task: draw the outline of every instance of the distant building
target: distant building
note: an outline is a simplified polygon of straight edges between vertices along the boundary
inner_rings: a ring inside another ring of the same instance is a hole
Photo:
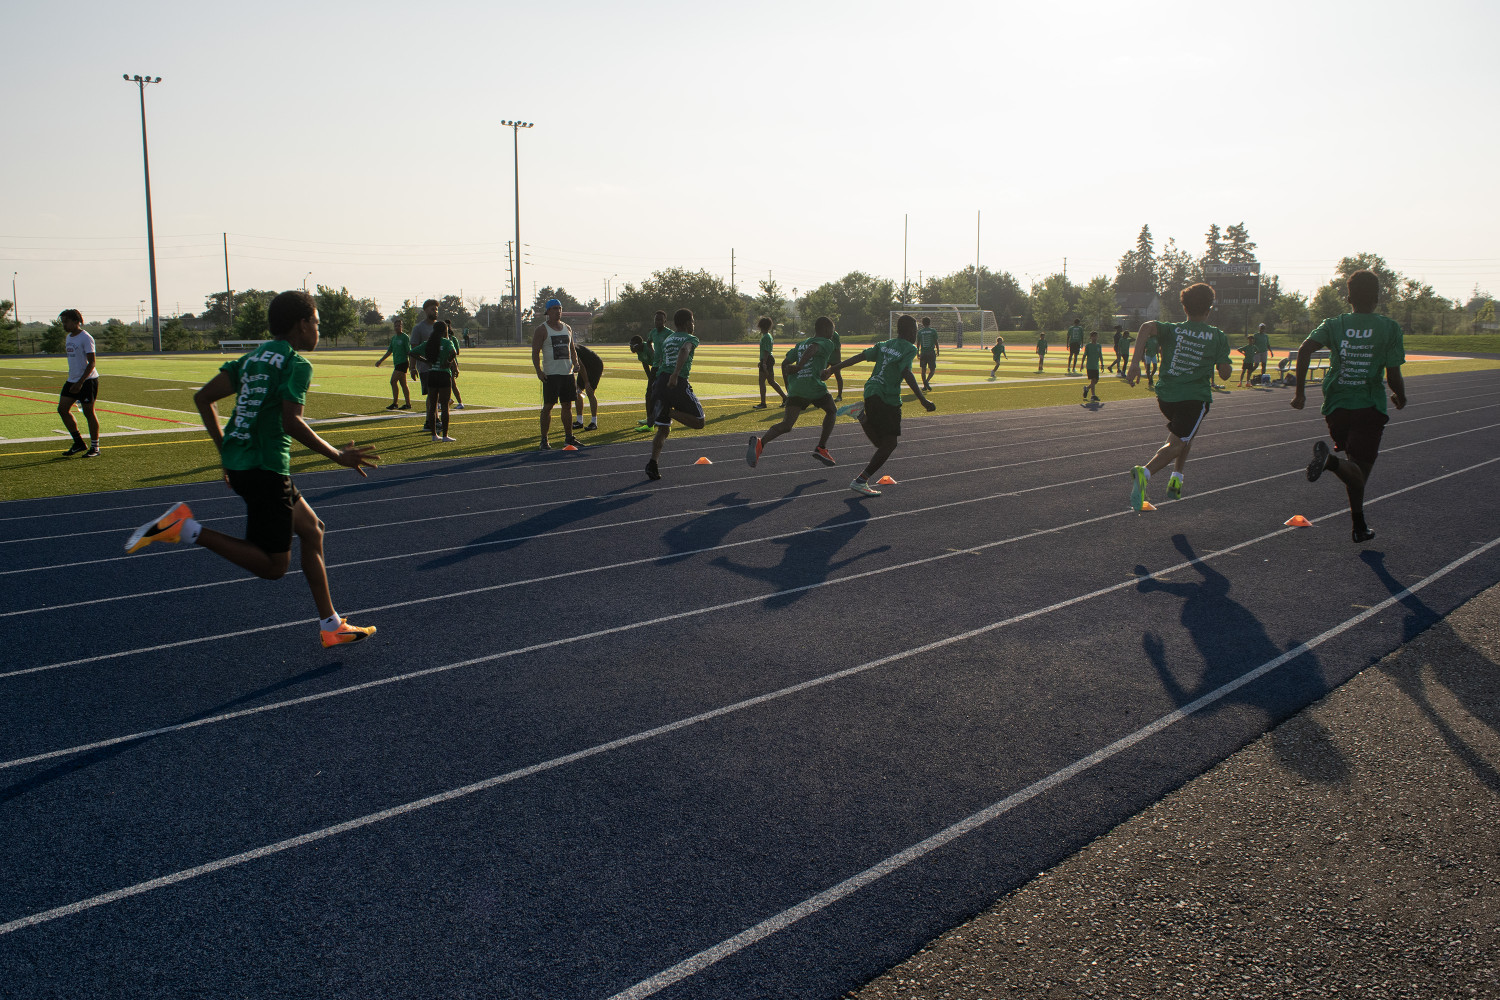
[[[1115,297],[1116,301],[1116,321],[1128,328],[1138,327],[1141,323],[1160,319],[1162,314],[1160,295],[1154,292],[1147,293],[1117,293]]]
[[[592,311],[563,311],[561,317],[563,322],[571,326],[576,342],[586,343],[595,315]]]

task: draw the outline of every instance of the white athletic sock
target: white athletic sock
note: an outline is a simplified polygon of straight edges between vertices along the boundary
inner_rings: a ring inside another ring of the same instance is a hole
[[[201,524],[192,518],[187,518],[182,523],[180,531],[180,537],[182,541],[188,544],[196,544],[202,529]]]
[[[1174,470],[1171,474],[1169,478],[1177,480],[1182,482],[1183,476],[1183,472]]]
[[[1146,480],[1149,482],[1151,478],[1151,472],[1149,468],[1150,467],[1142,466],[1142,470]]]
[[[341,626],[343,619],[335,610],[334,614],[327,618],[321,619],[320,626],[323,631],[335,631]]]

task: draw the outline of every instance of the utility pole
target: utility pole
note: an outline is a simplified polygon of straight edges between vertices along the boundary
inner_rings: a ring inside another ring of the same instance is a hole
[[[1062,276],[1065,283],[1066,281],[1067,261],[1067,257],[1064,257],[1063,261],[1063,265]]]
[[[16,280],[18,275],[18,271],[13,271],[13,291],[12,306],[18,331],[20,327],[20,316],[17,299]],[[18,338],[18,347],[19,345],[19,336]]]
[[[520,300],[521,280],[521,265],[522,245],[520,239],[519,206],[519,178],[518,141],[519,129],[534,127],[534,123],[528,123],[515,120],[504,120],[501,125],[513,127],[513,159],[515,194],[515,243],[514,266],[516,295],[515,300],[516,329],[518,342],[525,342]]]
[[[161,83],[161,78],[137,75],[133,77],[127,74],[121,76],[128,82],[137,82],[140,100],[143,147],[143,157],[148,234],[148,254],[153,326],[153,352],[161,353],[161,325],[158,305],[157,282],[154,249],[154,238],[149,173],[149,159],[145,110],[144,105],[144,85]]]
[[[980,226],[982,219],[982,212],[976,211],[976,252],[975,275],[975,304],[977,308],[980,303]],[[981,318],[981,330],[982,328],[982,316]]]
[[[731,289],[737,293],[737,285],[735,279],[735,252],[734,248],[731,248]]]
[[[228,311],[228,324],[231,334],[233,327],[233,294],[230,280],[229,261],[227,250],[227,231],[223,235],[224,258],[226,281],[226,307]]]
[[[908,304],[909,289],[907,267],[907,258],[909,231],[909,213],[903,215],[903,267],[902,300],[903,308]]]

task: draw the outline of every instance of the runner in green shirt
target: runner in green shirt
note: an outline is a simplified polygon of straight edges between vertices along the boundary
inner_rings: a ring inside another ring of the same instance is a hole
[[[1038,356],[1038,373],[1042,372],[1044,368],[1045,359],[1049,344],[1047,335],[1045,331],[1039,331],[1036,347],[1036,351]]]
[[[1215,369],[1225,381],[1233,374],[1226,334],[1205,322],[1214,303],[1214,291],[1207,283],[1198,282],[1181,291],[1180,300],[1188,320],[1184,323],[1149,321],[1143,324],[1126,380],[1131,387],[1138,383],[1145,342],[1155,336],[1163,357],[1161,371],[1155,387],[1160,410],[1167,419],[1169,433],[1167,441],[1145,465],[1132,468],[1132,508],[1140,512],[1146,501],[1146,488],[1152,474],[1171,464],[1175,466],[1167,487],[1168,499],[1180,499],[1185,464],[1193,441],[1212,401],[1212,377]]]
[[[820,317],[815,322],[814,335],[789,352],[787,360],[795,362],[795,372],[787,381],[786,412],[781,421],[769,428],[763,436],[750,435],[745,459],[752,468],[757,465],[765,445],[791,430],[804,409],[816,406],[824,411],[821,435],[813,454],[823,464],[830,466],[837,464],[826,448],[837,418],[837,410],[825,384],[825,372],[833,361],[836,349],[833,339],[834,327],[830,318]]]
[[[1096,389],[1100,376],[1100,371],[1102,364],[1102,346],[1098,341],[1098,331],[1093,331],[1090,335],[1089,343],[1083,348],[1084,360],[1084,366],[1089,380],[1083,391],[1084,401],[1081,405],[1087,405],[1092,396],[1092,402],[1098,403],[1099,399],[1096,393]]]
[[[1255,335],[1255,347],[1257,354],[1257,363],[1260,368],[1261,379],[1265,379],[1267,375],[1267,366],[1269,357],[1273,354],[1271,350],[1265,324],[1261,322]]]
[[[387,352],[374,364],[378,368],[388,356],[393,359],[393,372],[390,379],[393,401],[387,410],[411,410],[411,403],[407,377],[409,366],[408,358],[411,348],[410,338],[402,331],[402,317],[392,317],[393,333]],[[405,394],[405,406],[399,405],[398,388]]]
[[[1330,350],[1329,368],[1323,383],[1324,400],[1322,410],[1335,450],[1345,452],[1343,459],[1332,455],[1323,440],[1314,444],[1313,459],[1307,467],[1307,480],[1315,482],[1326,468],[1344,482],[1350,505],[1353,541],[1359,544],[1375,537],[1364,518],[1363,493],[1378,453],[1384,426],[1389,420],[1382,377],[1391,390],[1391,401],[1400,411],[1407,401],[1401,367],[1405,361],[1403,335],[1398,322],[1374,312],[1379,296],[1379,278],[1368,269],[1352,273],[1347,282],[1347,298],[1354,312],[1327,319],[1312,332],[1299,349],[1296,371],[1296,389],[1290,405],[1299,410],[1304,407],[1306,375],[1312,355],[1321,348]]]
[[[1075,317],[1074,324],[1067,329],[1067,345],[1069,353],[1067,373],[1072,373],[1080,368],[1080,353],[1083,349],[1085,332],[1081,324],[1081,318]]]
[[[636,431],[650,430],[653,426],[654,412],[652,397],[658,377],[662,346],[665,340],[673,331],[667,324],[667,313],[663,310],[657,310],[654,315],[652,329],[648,334],[644,347],[639,356],[650,365],[647,375],[647,389],[646,398],[647,418],[637,425]]]
[[[924,390],[931,391],[931,378],[935,376],[937,358],[940,351],[937,331],[931,327],[931,318],[925,315],[921,321],[921,326],[916,335],[916,343],[919,353],[919,369]]]
[[[375,627],[353,627],[336,612],[330,595],[323,550],[324,525],[292,482],[290,461],[291,439],[362,476],[380,460],[369,446],[334,447],[309,427],[302,415],[313,367],[300,353],[314,350],[318,342],[318,316],[313,298],[303,290],[278,294],[266,310],[271,340],[225,366],[193,397],[208,432],[219,450],[225,481],[247,504],[246,538],[235,538],[200,525],[186,502],[173,505],[164,515],[138,528],[126,543],[126,552],[136,552],[155,542],[197,544],[264,579],[278,579],[287,572],[293,535],[300,539],[301,568],[320,615],[320,638],[324,648],[362,640],[375,633]],[[221,428],[215,403],[234,394],[238,399],[227,426]]]
[[[433,442],[452,442],[456,440],[447,434],[450,426],[450,400],[459,349],[457,341],[452,335],[451,323],[440,320],[435,323],[433,331],[424,345],[424,358],[429,364],[429,392],[436,398],[435,421],[432,438]]]
[[[867,437],[876,449],[868,465],[849,485],[853,491],[870,496],[877,496],[881,493],[870,485],[870,481],[897,447],[901,429],[902,381],[909,385],[917,398],[929,413],[937,407],[923,395],[911,371],[911,364],[918,352],[916,345],[917,327],[910,315],[901,315],[897,322],[897,338],[879,343],[836,365],[835,370],[863,361],[871,361],[876,365],[864,387],[862,404],[856,404],[858,419]]]
[[[658,363],[656,383],[651,395],[656,409],[654,420],[657,429],[652,444],[651,456],[645,468],[649,480],[661,479],[658,462],[674,419],[692,429],[701,429],[706,425],[704,411],[689,382],[692,360],[700,341],[695,334],[695,318],[690,309],[677,309],[673,318],[674,330],[660,342],[655,354]]]
[[[1242,354],[1241,372],[1238,386],[1244,387],[1251,376],[1252,371],[1256,363],[1256,356],[1255,339],[1253,334],[1247,333],[1245,343],[1233,350]]]
[[[1154,381],[1158,366],[1159,340],[1154,333],[1145,339],[1144,350],[1145,371],[1148,384],[1148,388],[1154,388]]]
[[[994,361],[994,366],[988,379],[992,380],[995,378],[1001,363],[1001,359],[1006,356],[1005,344],[1001,336],[997,334],[995,343],[991,349],[992,357]]]
[[[757,409],[767,409],[766,390],[768,383],[781,398],[782,406],[786,405],[787,394],[775,380],[774,340],[772,335],[773,323],[769,317],[761,316],[757,324],[760,331],[759,356],[757,367],[760,397],[760,403],[752,408]]]

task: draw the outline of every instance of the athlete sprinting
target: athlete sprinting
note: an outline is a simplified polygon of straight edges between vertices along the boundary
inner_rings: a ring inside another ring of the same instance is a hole
[[[1141,358],[1146,340],[1155,335],[1162,354],[1162,367],[1155,389],[1161,411],[1168,421],[1168,440],[1145,465],[1132,468],[1132,508],[1140,512],[1144,507],[1150,476],[1171,464],[1175,465],[1167,487],[1168,499],[1180,499],[1185,464],[1194,439],[1211,404],[1213,371],[1227,381],[1232,372],[1228,342],[1223,331],[1205,322],[1215,300],[1212,286],[1199,282],[1183,290],[1180,299],[1188,321],[1184,323],[1149,321],[1142,325],[1134,356],[1126,376],[1127,385],[1134,386],[1140,379]]]
[[[1321,347],[1330,350],[1330,366],[1322,384],[1324,401],[1321,409],[1336,450],[1344,453],[1343,459],[1332,455],[1324,441],[1315,442],[1307,473],[1308,481],[1316,481],[1326,468],[1344,482],[1349,499],[1353,542],[1361,543],[1376,537],[1364,518],[1363,493],[1376,458],[1388,415],[1382,377],[1391,390],[1390,400],[1400,411],[1407,403],[1401,367],[1405,360],[1402,329],[1397,322],[1374,312],[1379,296],[1378,276],[1363,269],[1349,276],[1346,296],[1354,312],[1327,319],[1310,334],[1298,352],[1295,393],[1289,405],[1300,410],[1305,406],[1305,380],[1312,354]]]
[[[867,437],[876,449],[866,467],[850,484],[851,490],[869,496],[879,496],[881,492],[870,486],[870,481],[898,446],[901,429],[901,384],[904,380],[927,411],[934,411],[937,406],[924,396],[911,371],[911,362],[917,356],[915,320],[907,314],[897,320],[897,339],[885,341],[837,364],[840,369],[862,361],[871,361],[876,365],[864,387],[863,404],[858,419]]]
[[[208,432],[219,449],[226,482],[247,503],[247,537],[241,540],[201,526],[186,503],[179,503],[132,533],[124,548],[131,554],[157,542],[198,544],[263,579],[279,579],[288,569],[293,534],[301,540],[301,565],[320,618],[320,640],[325,647],[360,641],[375,633],[377,628],[352,626],[336,612],[330,595],[323,549],[324,525],[290,479],[290,444],[293,440],[362,476],[380,460],[371,446],[334,447],[313,431],[302,416],[313,367],[298,351],[312,351],[318,344],[318,317],[313,298],[303,290],[280,293],[270,304],[267,315],[271,340],[225,366],[193,397]],[[216,400],[238,394],[234,412],[222,430],[216,409]]]
[[[673,418],[693,429],[702,429],[705,425],[704,411],[692,390],[689,380],[693,355],[700,342],[694,333],[694,314],[686,308],[677,310],[674,316],[674,330],[662,340],[656,356],[658,362],[657,381],[651,395],[656,412],[654,422],[657,430],[653,439],[651,455],[645,469],[649,480],[661,479],[658,462],[664,445],[669,435]]]
[[[793,428],[803,410],[810,407],[817,407],[825,411],[819,442],[813,453],[814,458],[831,467],[837,463],[826,448],[837,418],[834,402],[826,386],[824,373],[832,362],[836,348],[831,338],[834,329],[832,321],[826,317],[820,317],[815,321],[814,336],[796,346],[795,374],[788,379],[786,412],[782,420],[768,429],[763,436],[750,435],[745,459],[752,468],[756,466],[765,446]]]

